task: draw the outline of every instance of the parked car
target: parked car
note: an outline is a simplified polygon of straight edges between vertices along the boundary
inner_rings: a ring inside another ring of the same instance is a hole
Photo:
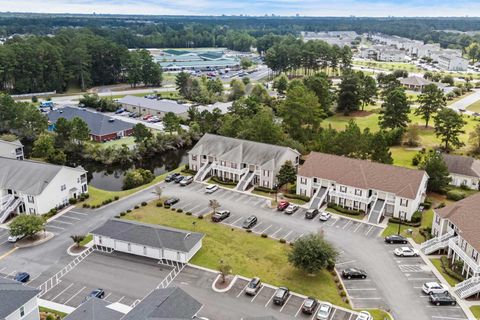
[[[147,120],[153,116],[151,115],[147,115],[142,118],[143,120]]]
[[[191,184],[193,181],[193,176],[188,176],[184,177],[180,183],[181,186],[185,186]]]
[[[230,216],[230,211],[226,210],[219,210],[221,211],[217,211],[216,213],[212,215],[211,220],[214,222],[220,222],[224,220]]]
[[[115,113],[116,114],[120,114],[126,111],[125,110],[124,108],[120,108],[116,110]]]
[[[430,299],[429,297],[430,303],[431,303],[437,306],[444,305],[448,305],[455,306],[457,302],[456,301],[454,297],[447,292],[443,292],[445,293],[439,293],[430,295]]]
[[[146,121],[151,123],[160,122],[160,120],[157,116],[153,116],[151,117]]]
[[[430,295],[432,294],[436,294],[448,292],[448,288],[443,284],[436,282],[428,282],[423,284],[422,289],[423,292]]]
[[[289,204],[287,208],[286,208],[284,212],[287,214],[293,214],[295,212],[299,209],[299,206],[295,204]]]
[[[367,273],[363,270],[355,268],[347,268],[342,271],[342,277],[348,279],[358,278],[359,279],[366,279],[367,277]]]
[[[322,303],[319,308],[317,312],[316,319],[319,320],[327,320],[329,317],[332,311],[333,307],[333,305],[329,303]]]
[[[305,216],[306,219],[311,219],[315,218],[316,215],[318,215],[319,211],[318,209],[310,209],[306,211]]]
[[[319,220],[322,221],[328,221],[331,217],[331,213],[327,211],[323,211],[320,215]]]
[[[279,287],[276,291],[274,296],[273,299],[273,303],[279,305],[284,305],[290,294],[290,292],[288,288],[284,287]]]
[[[14,276],[14,280],[18,281],[19,282],[25,283],[29,281],[30,277],[30,275],[26,272],[19,272]]]
[[[248,229],[252,228],[258,221],[257,217],[254,215],[252,215],[245,219],[242,225],[243,228]]]
[[[166,176],[168,177],[165,178],[165,182],[170,182],[174,181],[177,177],[181,175],[180,173],[176,172],[174,173],[172,173]]]
[[[12,235],[8,237],[7,241],[11,243],[15,243],[19,240],[25,237],[25,235],[12,236]]]
[[[312,297],[309,297],[305,299],[302,305],[302,313],[309,314],[311,314],[310,315],[314,313],[316,308],[318,304],[318,302],[316,299]]]
[[[277,206],[277,210],[282,211],[283,211],[291,204],[288,201],[284,200],[280,200],[280,201]]]
[[[179,202],[180,201],[179,198],[175,197],[172,197],[168,199],[164,202],[164,205],[166,205],[170,206],[175,204]]]
[[[247,286],[245,290],[245,294],[252,296],[256,295],[259,290],[260,290],[261,286],[261,282],[260,278],[256,277],[252,279],[251,279]]]
[[[393,251],[396,256],[405,257],[416,257],[419,255],[417,251],[415,249],[408,247],[399,247],[401,248],[397,248]]]
[[[89,298],[96,298],[103,299],[105,296],[105,291],[103,289],[97,288],[98,289],[94,289],[89,295]]]
[[[407,244],[408,242],[408,241],[405,237],[398,235],[392,235],[385,237],[385,242],[391,244],[399,244],[399,243],[403,244]]]
[[[184,176],[180,175],[178,175],[174,180],[175,183],[180,183],[184,178]]]
[[[211,194],[215,192],[215,191],[219,189],[218,185],[214,184],[212,184],[208,185],[205,189],[205,192],[209,194]]]
[[[365,311],[361,311],[357,316],[356,320],[373,320],[373,318],[369,312]]]

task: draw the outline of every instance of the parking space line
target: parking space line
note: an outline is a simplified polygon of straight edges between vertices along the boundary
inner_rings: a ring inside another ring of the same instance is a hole
[[[344,228],[341,228],[345,230],[352,222],[350,219],[343,227]]]
[[[83,213],[74,211],[68,211],[68,213],[71,213],[80,215],[84,216],[88,216],[88,214],[87,213]]]
[[[345,264],[356,262],[356,260],[348,260],[350,261],[340,262],[342,263],[337,263],[336,266],[342,265]]]
[[[239,298],[237,297],[241,297],[240,296],[246,289],[248,285],[248,282],[244,287],[239,293],[236,297]]]
[[[13,276],[14,273],[15,275],[16,271],[14,271],[12,272],[6,275],[8,276],[5,277],[9,277]]]
[[[69,225],[73,225],[73,223],[69,222],[64,222],[66,221],[59,220],[61,217],[59,219],[56,219],[51,222],[55,222]]]
[[[107,298],[113,293],[110,293],[104,297],[104,300],[108,301]]]
[[[346,288],[347,291],[373,291],[378,290],[375,288]]]
[[[277,233],[283,229],[281,226],[279,229],[274,232],[271,236],[272,237],[274,237]]]
[[[262,286],[255,296],[251,299],[251,301],[252,303],[257,296],[258,296],[265,286],[263,284]]]
[[[370,228],[368,230],[365,234],[366,237],[373,228],[373,226],[370,226]]]
[[[40,272],[38,275],[32,278],[30,278],[29,283],[34,281],[36,279],[42,274]]]
[[[358,226],[357,226],[353,232],[356,233],[361,226],[363,226],[363,223],[360,222]]]
[[[267,302],[265,305],[265,308],[267,308],[267,307],[275,295],[276,291],[275,293],[275,290],[271,297]]]
[[[119,303],[120,303],[121,300],[125,298],[125,296],[123,296],[116,302]]]
[[[59,227],[54,225],[48,224],[47,223],[46,227],[50,227],[62,230],[65,230],[65,228]]]
[[[330,318],[330,319],[334,319],[334,318],[337,308],[334,308],[334,310]],[[313,317],[312,318],[313,320]]]
[[[73,283],[71,283],[71,284],[61,291],[61,292],[51,299],[53,301],[61,295],[71,287],[75,284]]]
[[[65,305],[69,302],[81,292],[85,289],[87,288],[85,286],[82,288],[72,296],[64,303]]]
[[[299,308],[295,314],[295,317],[297,317],[301,310],[303,305],[303,303],[302,303]]]
[[[258,224],[253,228],[252,227],[252,231],[256,232],[258,231],[254,230],[263,224],[263,222],[261,222]]]
[[[291,230],[282,238],[286,240],[289,235],[294,231],[292,230]]]
[[[239,218],[229,225],[234,225],[239,221],[244,218],[242,217]]]
[[[351,320],[353,316],[353,313],[352,313],[349,318],[349,320]]]
[[[66,218],[78,221],[80,221],[83,219],[76,218],[66,215],[62,215],[62,218]]]
[[[352,297],[351,295],[351,299],[360,300],[380,300],[384,298],[376,297]]]
[[[331,225],[328,225],[332,227],[341,219],[335,219]]]
[[[465,318],[450,317],[438,316],[432,316],[432,318],[439,319],[445,319],[460,320],[468,320]]]
[[[260,231],[261,234],[265,233],[268,229],[272,227],[274,225],[271,225],[269,226],[261,232]]]
[[[283,312],[282,311],[286,305],[287,305],[289,301],[292,296],[292,295],[291,293],[279,311],[279,312]]]

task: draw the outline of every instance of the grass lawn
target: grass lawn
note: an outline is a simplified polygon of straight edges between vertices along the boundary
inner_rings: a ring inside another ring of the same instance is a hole
[[[233,189],[236,187],[236,183],[235,185],[228,184],[225,184],[221,182],[217,181],[214,181],[211,177],[207,182],[210,184],[216,184],[225,188]]]
[[[480,112],[480,101],[476,101],[476,102],[468,106],[466,109],[473,112]]]
[[[250,193],[254,194],[270,198],[272,199],[272,204],[275,203],[275,193],[273,193],[257,190],[252,190],[252,192]],[[296,199],[285,197],[286,196],[281,197],[280,194],[283,192],[279,191],[277,198],[277,200],[284,199],[289,202],[292,203],[302,205],[307,203],[307,202],[300,199]]]
[[[66,316],[67,316],[67,314],[59,311],[43,307],[40,306],[39,309],[40,312],[43,312],[48,314],[52,314],[56,316],[60,316],[62,318]]]
[[[93,240],[93,235],[91,234],[87,234],[84,240],[80,242],[80,246],[84,246],[89,243],[89,242]]]
[[[402,224],[400,227],[400,235],[411,238],[417,243],[421,243],[425,241],[425,238],[419,233],[419,229],[422,228],[431,227],[433,220],[433,209],[429,209],[423,213],[422,218],[422,222],[420,227],[415,227],[407,226]],[[381,235],[384,237],[398,233],[399,224],[395,223],[389,223]],[[411,235],[407,233],[408,228],[414,231]]]
[[[366,309],[366,311],[368,311],[374,319],[375,320],[383,320],[387,319],[389,320],[393,320],[391,316],[389,314],[382,310],[376,309]]]
[[[410,168],[417,168],[412,165],[412,160],[414,156],[418,151],[414,150],[407,150],[406,148],[400,147],[391,147],[390,150],[392,154],[392,157],[394,161],[394,165]]]
[[[353,65],[364,66],[370,68],[374,68],[388,70],[392,71],[397,70],[405,70],[418,73],[423,71],[414,65],[409,63],[395,62],[370,61],[355,61],[357,60],[353,61]]]
[[[361,220],[363,220],[365,216],[364,214],[355,215],[351,215],[340,212],[333,208],[328,208],[328,206],[325,210],[333,213],[339,215],[347,217],[354,219]]]
[[[92,206],[97,205],[101,205],[104,200],[113,199],[116,195],[120,198],[127,196],[143,189],[147,188],[164,180],[165,178],[170,172],[169,172],[163,174],[156,177],[153,181],[149,183],[132,189],[120,191],[110,191],[96,188],[92,186],[89,186],[89,198],[85,201],[79,205],[81,206],[84,202]],[[180,172],[183,168],[183,166],[172,171],[171,172]]]
[[[162,208],[150,204],[126,215],[125,218],[142,222],[156,224],[193,231],[201,232],[205,234],[202,248],[190,262],[194,264],[213,269],[217,269],[221,259],[232,267],[233,273],[249,277],[260,276],[264,282],[279,286],[286,286],[296,292],[317,297],[319,299],[329,301],[340,306],[349,307],[339,295],[332,275],[325,270],[314,276],[309,276],[291,266],[287,257],[291,247],[287,244],[282,244],[276,240],[262,238],[256,235],[234,228],[230,228],[220,224],[213,223],[208,219],[199,219]]]
[[[135,144],[134,137],[130,136],[129,137],[125,137],[117,140],[112,140],[107,142],[101,143],[99,143],[103,148],[120,146],[124,144],[130,147],[134,146]]]
[[[470,309],[474,316],[478,319],[480,319],[480,306],[473,306],[471,307],[470,308]]]
[[[454,286],[459,283],[459,281],[445,273],[442,268],[440,259],[430,259],[430,260],[432,263],[442,275],[448,283],[452,286]]]

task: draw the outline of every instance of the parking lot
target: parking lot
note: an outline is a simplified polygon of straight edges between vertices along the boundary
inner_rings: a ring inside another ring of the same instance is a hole
[[[67,305],[72,307],[76,307],[82,303],[92,290],[99,288],[103,289],[105,292],[104,300],[113,303],[121,303],[128,306],[132,306],[145,296],[159,284],[170,271],[170,267],[164,265],[160,265],[154,260],[125,254],[117,253],[109,254],[95,251],[77,265],[61,279],[61,282],[41,296],[41,298],[58,303]],[[39,281],[31,281],[39,285]]]
[[[77,223],[86,219],[88,219],[88,214],[94,214],[94,212],[80,209],[81,208],[74,208],[63,214],[56,217],[52,220],[46,224],[46,230],[55,234],[60,234],[73,227]]]
[[[0,228],[0,256],[4,254],[13,248],[13,244],[10,244],[7,240],[10,234],[9,230],[8,229]]]
[[[278,216],[283,216],[287,219],[297,222],[306,222],[314,224],[319,228],[334,230],[340,229],[370,238],[377,238],[383,229],[379,227],[351,219],[336,216],[325,222],[320,222],[317,217],[311,220],[305,219],[306,208],[300,208],[291,215],[287,215],[270,206],[270,201],[262,197],[241,193],[224,188],[220,188],[212,194],[205,194],[205,184],[197,183],[182,187],[177,184],[171,183],[165,185],[166,193],[171,193],[177,196],[185,194],[185,191],[193,192],[201,195],[203,199],[194,198],[180,197],[180,201],[172,206],[177,209],[180,208],[185,212],[189,211],[195,216],[204,215],[209,213],[213,210],[209,207],[209,199],[216,199],[223,206],[219,209],[231,210],[231,215],[221,223],[238,228],[242,228],[242,223],[249,215],[248,210],[238,210],[237,207],[244,206],[255,207],[255,212],[249,212],[252,214],[263,213],[261,216],[257,215],[259,219],[258,223],[252,228],[252,232],[258,234],[266,234],[270,237],[278,240],[284,239],[288,242],[293,242],[304,234],[296,229],[288,227],[283,223],[277,220]]]

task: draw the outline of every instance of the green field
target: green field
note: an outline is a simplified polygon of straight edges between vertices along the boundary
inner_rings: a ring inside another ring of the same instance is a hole
[[[480,112],[480,100],[468,106],[466,109],[473,112]]]
[[[470,308],[470,309],[475,317],[478,319],[480,319],[480,306],[473,306],[471,307]]]
[[[287,256],[291,246],[272,239],[266,239],[239,229],[227,227],[223,225],[213,223],[208,219],[200,219],[163,208],[159,208],[151,204],[127,214],[125,218],[142,222],[156,224],[204,233],[203,247],[190,262],[194,264],[213,269],[217,269],[221,259],[233,268],[233,273],[249,277],[260,276],[264,282],[279,286],[286,286],[294,291],[345,307],[349,307],[339,295],[332,275],[326,270],[312,276],[294,268],[288,263]]]
[[[125,137],[117,140],[113,140],[102,143],[98,143],[102,146],[102,148],[122,146],[124,144],[130,147],[134,146],[135,144],[134,137],[130,136],[129,137]]]
[[[381,69],[386,70],[392,71],[397,70],[405,70],[411,72],[420,73],[424,71],[420,69],[414,65],[409,63],[395,62],[370,61],[353,61],[353,65],[356,66],[363,66],[369,68]]]

